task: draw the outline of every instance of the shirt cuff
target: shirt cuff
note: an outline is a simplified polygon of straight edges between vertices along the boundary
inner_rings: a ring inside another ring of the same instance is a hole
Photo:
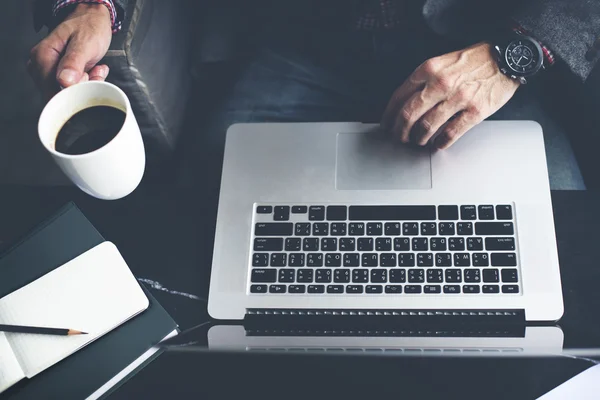
[[[52,12],[53,16],[55,17],[63,10],[68,7],[79,4],[100,4],[105,5],[108,9],[110,14],[112,31],[114,34],[120,31],[122,25],[122,21],[118,17],[117,10],[112,0],[56,0],[53,5]]]

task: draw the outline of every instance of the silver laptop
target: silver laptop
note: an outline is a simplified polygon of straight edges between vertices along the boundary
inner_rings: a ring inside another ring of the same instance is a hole
[[[520,319],[524,321],[557,321],[564,313],[543,133],[538,123],[526,121],[481,122],[448,150],[441,151],[404,145],[381,133],[377,126],[358,123],[300,123],[240,124],[232,126],[227,133],[208,305],[210,316],[223,320],[241,320],[249,316],[387,316],[391,318],[413,315],[435,318],[452,316]]]

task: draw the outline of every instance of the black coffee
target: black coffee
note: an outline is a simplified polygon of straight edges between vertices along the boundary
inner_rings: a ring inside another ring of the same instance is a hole
[[[89,153],[101,148],[107,144],[117,136],[123,126],[126,114],[122,110],[108,106],[96,106],[82,110],[69,119],[61,129],[55,141],[55,151],[69,155],[79,155]]]

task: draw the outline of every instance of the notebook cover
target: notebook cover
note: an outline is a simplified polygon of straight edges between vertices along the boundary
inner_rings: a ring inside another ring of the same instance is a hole
[[[31,379],[25,379],[2,394],[9,399],[59,398],[71,398],[84,399],[116,375],[171,332],[178,327],[175,322],[143,285],[141,285],[150,302],[149,309],[72,355]],[[70,203],[36,228],[0,257],[0,298],[24,286],[105,241],[101,235],[74,204]]]

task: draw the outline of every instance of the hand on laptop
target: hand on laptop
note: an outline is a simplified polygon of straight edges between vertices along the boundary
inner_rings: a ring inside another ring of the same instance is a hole
[[[61,87],[68,87],[77,83],[92,80],[104,80],[110,71],[107,65],[96,65],[104,56],[109,48],[112,36],[110,13],[104,5],[98,4],[93,5],[81,4],[43,40],[32,49],[27,66],[30,74],[47,99],[51,98]]]
[[[479,43],[471,47],[427,60],[395,91],[382,118],[382,127],[400,136],[404,143],[412,142],[422,146],[426,145],[434,135],[441,129],[440,133],[434,141],[434,146],[441,149],[447,149],[468,130],[494,113],[509,101],[521,83],[502,74],[494,58],[492,46],[486,43]]]

